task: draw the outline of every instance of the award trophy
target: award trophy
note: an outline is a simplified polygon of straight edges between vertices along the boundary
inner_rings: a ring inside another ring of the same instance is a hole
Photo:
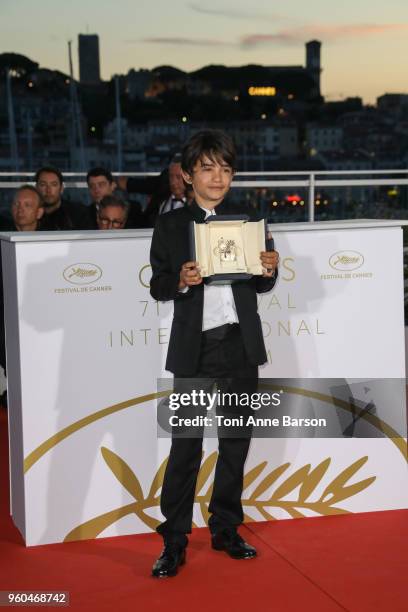
[[[199,262],[202,277],[207,279],[207,284],[229,284],[239,280],[248,279],[255,275],[262,275],[262,265],[260,261],[260,252],[265,250],[266,220],[250,221],[248,215],[211,215],[204,223],[198,224],[192,221],[190,231],[191,259]]]

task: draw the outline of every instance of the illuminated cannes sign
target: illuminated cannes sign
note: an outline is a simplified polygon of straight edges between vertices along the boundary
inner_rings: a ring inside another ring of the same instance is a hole
[[[251,86],[248,90],[248,94],[251,96],[275,96],[276,94],[276,88],[271,86]]]

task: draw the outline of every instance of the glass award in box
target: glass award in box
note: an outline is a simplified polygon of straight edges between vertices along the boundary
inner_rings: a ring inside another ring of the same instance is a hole
[[[259,221],[250,221],[248,215],[212,215],[203,223],[199,224],[191,222],[190,233],[191,259],[199,263],[201,275],[210,284],[229,284],[238,280],[248,279],[255,275],[262,275],[262,265],[260,259],[260,252],[265,250],[266,223],[263,219]]]

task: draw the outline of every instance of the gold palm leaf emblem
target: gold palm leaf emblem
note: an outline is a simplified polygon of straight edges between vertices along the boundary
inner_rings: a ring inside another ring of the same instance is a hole
[[[289,516],[296,518],[308,516],[312,512],[318,515],[330,515],[350,513],[337,505],[341,502],[356,495],[371,485],[375,481],[376,475],[353,483],[349,482],[366,463],[369,456],[363,456],[343,470],[333,479],[328,481],[323,491],[319,495],[314,494],[319,485],[323,483],[332,459],[326,458],[313,468],[311,464],[307,464],[291,472],[291,463],[285,463],[275,468],[271,472],[266,471],[267,461],[262,462],[246,473],[244,479],[242,504],[245,510],[245,523],[258,520],[251,515],[257,511],[266,520],[275,519],[272,508],[285,510]],[[102,447],[101,451],[104,461],[117,479],[134,499],[131,503],[95,517],[71,530],[63,541],[71,541],[96,538],[106,529],[125,516],[134,514],[146,525],[154,530],[160,521],[148,514],[147,510],[160,506],[160,492],[167,463],[167,459],[161,464],[154,477],[146,497],[136,475],[125,461],[107,447]],[[199,506],[204,521],[208,523],[209,514],[208,507],[212,492],[213,483],[211,479],[219,453],[213,452],[202,462],[197,481],[195,501]],[[280,484],[276,483],[283,475],[287,476]],[[252,484],[254,488],[250,494],[246,493]]]

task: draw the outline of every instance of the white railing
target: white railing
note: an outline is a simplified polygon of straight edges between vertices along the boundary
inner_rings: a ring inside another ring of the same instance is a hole
[[[316,189],[323,187],[367,187],[390,186],[408,186],[408,169],[389,169],[385,170],[357,170],[281,171],[258,171],[236,172],[233,183],[233,188],[260,188],[264,187],[285,188],[305,188],[308,192],[308,221],[313,222],[315,218],[315,199]],[[32,182],[35,172],[0,172],[0,189],[19,187],[24,182]],[[65,184],[67,188],[86,188],[85,172],[64,172]],[[128,172],[118,173],[112,172],[113,176],[133,176],[138,177],[159,175],[159,172]],[[377,176],[381,178],[372,178]]]

